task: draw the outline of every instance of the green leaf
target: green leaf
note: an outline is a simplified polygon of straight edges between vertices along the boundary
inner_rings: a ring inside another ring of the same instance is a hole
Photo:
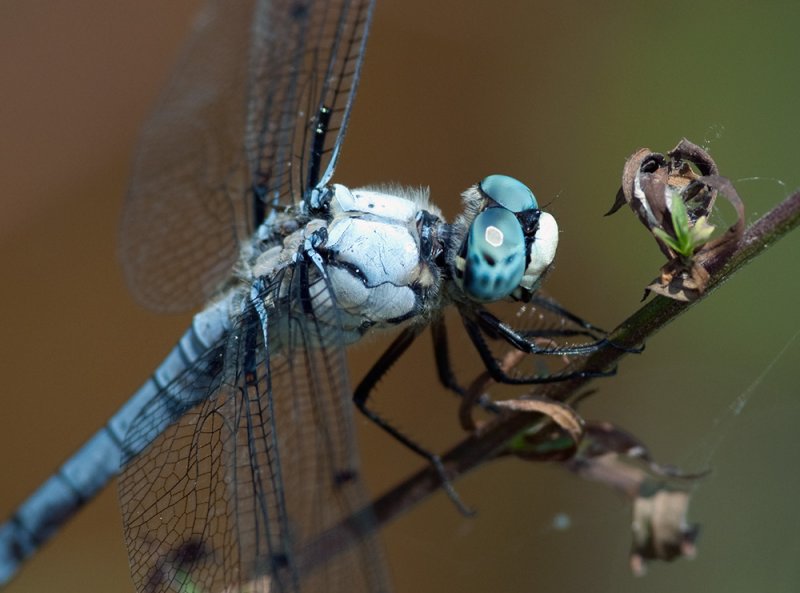
[[[682,198],[678,192],[671,190],[670,207],[671,220],[674,230],[674,236],[659,228],[653,228],[654,235],[662,241],[678,255],[690,259],[697,249],[706,243],[715,229],[713,225],[709,224],[705,216],[701,217],[692,225]]]

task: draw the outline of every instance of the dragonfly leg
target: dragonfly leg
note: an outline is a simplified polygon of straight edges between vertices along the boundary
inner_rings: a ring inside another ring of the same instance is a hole
[[[497,382],[507,384],[540,384],[551,383],[574,379],[613,376],[616,372],[616,368],[604,371],[581,371],[551,375],[536,375],[519,377],[510,375],[504,371],[498,363],[481,332],[483,328],[479,318],[474,320],[464,316],[462,319],[468,334],[491,377]],[[495,319],[498,325],[491,325],[489,331],[505,340],[514,347],[523,352],[534,354],[565,355],[588,354],[599,348],[599,344],[587,345],[595,348],[576,349],[544,348],[530,341],[511,328]]]
[[[463,398],[467,395],[467,391],[464,387],[460,385],[452,368],[449,353],[449,342],[447,336],[445,322],[440,316],[431,322],[431,329],[434,346],[434,352],[439,380],[444,387],[456,393],[459,397]],[[494,413],[500,412],[500,409],[486,395],[482,395],[476,402],[481,408]]]
[[[587,321],[564,308],[554,301],[548,298],[538,295],[533,295],[529,302],[532,305],[552,312],[556,314],[560,317],[568,320],[585,330],[594,334],[607,335],[607,331]],[[588,332],[586,335],[590,335]]]
[[[474,321],[486,332],[505,341],[515,348],[524,352],[532,354],[553,355],[585,355],[590,354],[609,343],[605,337],[600,338],[591,343],[559,347],[544,347],[528,339],[525,332],[520,332],[502,321],[485,309],[477,309],[475,313]],[[567,330],[563,333],[556,333],[562,330],[551,330],[551,334],[560,336],[585,335],[579,330]],[[597,337],[589,333],[591,337]]]
[[[427,460],[435,469],[441,481],[443,489],[462,514],[469,517],[475,513],[461,499],[449,478],[439,455],[433,453],[424,448],[384,419],[378,414],[367,406],[368,397],[378,382],[414,341],[425,326],[413,325],[402,331],[367,373],[354,391],[353,400],[357,408],[371,421],[407,448]]]
[[[535,295],[531,298],[530,303],[541,308],[555,313],[561,317],[569,320],[584,329],[587,333],[563,334],[564,335],[585,335],[597,340],[599,335],[606,336],[608,332],[594,325],[562,307],[555,302],[542,296]],[[645,345],[634,347],[623,346],[611,340],[606,340],[606,343],[612,347],[627,353],[638,354],[644,351]]]

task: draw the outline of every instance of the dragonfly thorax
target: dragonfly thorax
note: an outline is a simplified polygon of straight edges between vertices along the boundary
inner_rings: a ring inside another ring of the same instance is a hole
[[[329,211],[331,218],[327,228],[327,238],[321,252],[329,263],[328,273],[339,308],[353,315],[362,317],[364,323],[380,327],[393,326],[420,315],[438,293],[440,274],[421,236],[431,231],[428,227],[442,223],[438,210],[431,208],[427,201],[427,192],[402,188],[363,188],[351,190],[341,185],[335,185]]]
[[[393,187],[351,189],[339,184],[330,186],[323,201],[290,233],[285,233],[285,217],[293,217],[290,212],[277,215],[259,235],[257,254],[245,268],[250,284],[260,278],[272,286],[277,277],[295,277],[302,267],[308,278],[293,299],[317,320],[333,319],[344,343],[356,342],[369,329],[394,327],[406,321],[425,316],[425,311],[439,305],[438,298],[441,274],[432,254],[442,252],[441,241],[431,241],[443,223],[437,210],[427,204],[427,192]],[[269,291],[264,295],[266,308],[274,306],[277,298],[289,298],[288,279],[280,290]],[[331,307],[336,307],[336,315],[331,314]]]

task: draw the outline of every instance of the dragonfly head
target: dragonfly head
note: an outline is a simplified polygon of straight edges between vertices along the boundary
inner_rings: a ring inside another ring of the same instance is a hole
[[[558,240],[558,226],[553,216],[539,209],[537,201],[530,189],[518,180],[504,175],[490,175],[463,193],[465,211],[455,223],[452,246],[454,250],[453,273],[456,282],[470,300],[478,302],[492,302],[508,297],[528,301],[553,262]]]

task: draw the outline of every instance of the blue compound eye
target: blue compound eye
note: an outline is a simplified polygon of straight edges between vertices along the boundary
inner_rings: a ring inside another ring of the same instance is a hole
[[[467,295],[473,300],[485,302],[500,300],[510,295],[518,286],[525,270],[525,239],[522,228],[514,214],[504,208],[493,207],[486,210],[476,216],[469,230],[466,246],[463,287]]]
[[[479,185],[482,192],[500,205],[514,213],[518,213],[530,209],[538,209],[538,204],[531,190],[525,185],[514,178],[505,175],[496,174],[488,176],[481,181]]]

